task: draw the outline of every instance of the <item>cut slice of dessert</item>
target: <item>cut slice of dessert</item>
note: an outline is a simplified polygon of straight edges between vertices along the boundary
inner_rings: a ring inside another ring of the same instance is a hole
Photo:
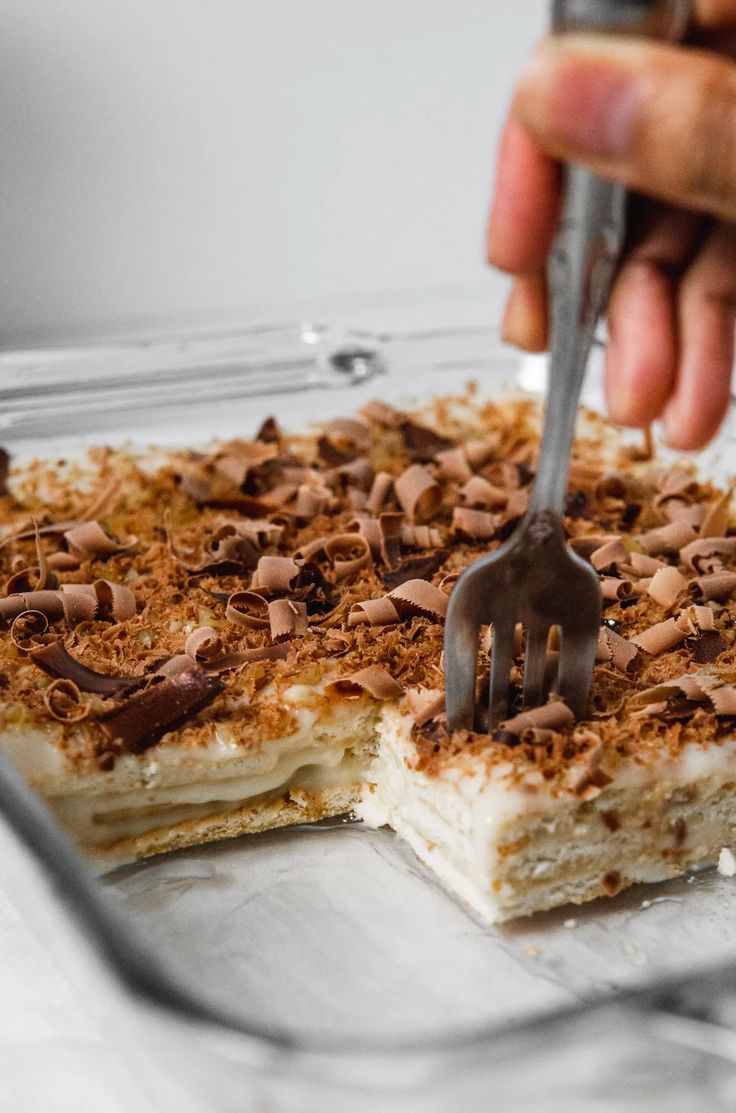
[[[254,437],[197,451],[95,449],[80,459],[16,465],[1,496],[0,572],[7,580],[0,602],[0,743],[87,854],[110,864],[242,833],[357,811],[367,822],[391,824],[450,887],[487,920],[499,920],[607,893],[715,861],[734,824],[736,682],[736,537],[731,534],[729,497],[685,467],[660,468],[646,453],[623,447],[597,417],[584,423],[573,462],[565,525],[571,544],[599,573],[605,608],[588,721],[576,723],[558,699],[511,719],[489,737],[479,701],[478,732],[448,735],[442,715],[443,621],[452,587],[466,564],[503,541],[525,510],[537,456],[539,411],[530,401],[482,402],[473,395],[438,401],[412,416],[375,402],[357,418],[330,421],[306,436],[287,436],[269,419]],[[519,705],[525,646],[519,635],[510,683],[511,706]],[[552,688],[557,648],[551,639],[548,652]]]

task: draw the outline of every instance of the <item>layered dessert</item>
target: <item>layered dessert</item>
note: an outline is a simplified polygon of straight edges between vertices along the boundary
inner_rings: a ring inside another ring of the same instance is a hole
[[[380,402],[303,435],[287,434],[270,418],[252,436],[194,451],[95,449],[78,458],[5,463],[1,470],[0,743],[87,856],[109,865],[220,838],[345,814],[394,829],[462,900],[489,922],[615,893],[633,882],[659,880],[717,860],[736,823],[736,605],[736,537],[731,528],[729,495],[685,466],[661,466],[647,442],[627,448],[592,414],[583,421],[571,469],[565,524],[570,543],[599,573],[605,608],[588,716],[579,722],[552,690],[557,654],[553,631],[548,650],[550,691],[542,707],[520,712],[525,632],[518,628],[508,720],[490,734],[484,716],[490,629],[481,637],[476,731],[447,731],[441,663],[448,597],[462,569],[507,538],[526,510],[539,444],[539,411],[532,401],[483,402],[471,392],[407,414]]]

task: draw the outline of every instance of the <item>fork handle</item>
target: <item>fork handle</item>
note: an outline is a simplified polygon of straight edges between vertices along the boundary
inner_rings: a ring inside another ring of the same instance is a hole
[[[563,513],[575,421],[585,369],[597,322],[606,305],[613,275],[625,234],[626,191],[624,187],[601,179],[581,166],[566,166],[563,210],[559,228],[548,262],[548,275],[551,321],[550,376],[547,396],[548,400],[536,479],[530,507],[534,511],[546,510],[560,517]]]

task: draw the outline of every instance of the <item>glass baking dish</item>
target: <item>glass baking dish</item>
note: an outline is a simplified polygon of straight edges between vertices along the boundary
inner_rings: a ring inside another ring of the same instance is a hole
[[[156,1107],[212,1110],[434,1110],[479,1108],[492,1092],[495,1109],[555,1109],[564,1096],[566,1109],[690,1109],[707,1084],[709,1109],[731,1108],[736,1094],[736,1033],[729,1028],[736,1015],[736,882],[713,871],[489,930],[448,895],[394,834],[339,820],[190,849],[116,870],[94,881],[67,852],[68,874],[53,876],[63,839],[46,831],[33,850],[9,810],[0,834],[5,867],[1,886],[67,970],[103,1028],[112,1023],[123,1068],[145,1077]],[[501,343],[484,307],[473,321],[444,328],[441,307],[409,307],[410,329],[398,328],[396,306],[387,329],[355,327],[352,322],[271,324],[216,334],[0,355],[0,442],[16,456],[66,454],[84,444],[118,442],[195,444],[215,436],[248,435],[271,412],[288,428],[354,410],[374,396],[403,405],[462,390],[473,379],[486,396],[540,392],[545,360],[516,354]],[[702,460],[703,469],[724,481],[736,438],[736,409],[732,408],[725,429]],[[592,358],[585,402],[601,405],[601,351]]]

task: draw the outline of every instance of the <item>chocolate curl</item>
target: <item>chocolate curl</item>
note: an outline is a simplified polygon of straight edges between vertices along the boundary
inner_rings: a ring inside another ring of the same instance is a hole
[[[638,594],[638,589],[631,581],[618,579],[613,577],[603,577],[600,582],[603,599],[610,601],[614,601],[632,598]]]
[[[528,508],[530,494],[528,488],[521,488],[512,492],[507,499],[506,508],[506,514],[509,519],[523,516],[526,512]]]
[[[62,584],[59,590],[64,619],[69,627],[73,628],[83,622],[93,619],[97,610],[97,598],[93,585],[79,584]]]
[[[471,478],[472,472],[464,449],[459,447],[439,451],[434,457],[438,467],[438,473],[444,479],[461,483],[465,483]]]
[[[697,495],[699,486],[697,480],[691,471],[685,470],[678,465],[674,466],[661,473],[657,480],[656,485],[659,492],[656,501],[658,505],[666,499],[674,497],[693,497]]]
[[[138,754],[156,743],[161,736],[192,718],[212,701],[223,689],[223,684],[217,677],[209,675],[201,670],[193,668],[176,676],[168,677],[144,691],[128,699],[118,707],[101,717],[100,726],[105,735],[112,741],[119,740],[126,751]]]
[[[14,573],[7,582],[5,590],[6,595],[27,592],[33,590],[55,590],[58,586],[58,578],[51,569],[44,550],[38,526],[34,519],[35,537],[35,545],[37,557],[37,566],[22,569]]]
[[[376,599],[369,599],[352,605],[348,617],[348,626],[353,627],[364,624],[375,626],[393,625],[401,621],[398,610],[390,598],[386,597],[381,597]]]
[[[719,677],[712,676],[706,672],[696,674],[699,684],[710,700],[717,716],[725,716],[729,717],[736,716],[736,688],[732,685],[723,683]]]
[[[697,536],[694,529],[685,522],[674,522],[650,531],[641,535],[636,539],[648,555],[655,556],[667,552],[674,552],[681,550],[695,540]]]
[[[307,608],[305,603],[284,599],[278,599],[268,603],[268,615],[272,640],[277,642],[293,635],[304,634],[308,632],[308,623]]]
[[[680,594],[687,590],[688,584],[684,576],[673,565],[656,570],[647,589],[649,595],[661,606],[666,609],[673,608]]]
[[[421,555],[405,558],[396,570],[387,570],[381,573],[381,578],[388,589],[393,589],[410,580],[415,579],[430,580],[449,556],[449,550],[438,550],[425,556]],[[443,589],[441,584],[439,589]]]
[[[376,516],[385,504],[391,492],[394,482],[393,476],[386,472],[381,471],[375,475],[373,481],[366,505],[366,509],[373,515]]]
[[[73,681],[66,679],[57,679],[50,684],[43,694],[44,703],[50,715],[62,723],[76,723],[82,721],[90,714],[90,706],[82,701],[79,689]]]
[[[471,541],[487,540],[493,537],[496,529],[496,520],[492,514],[487,511],[471,509],[466,507],[454,507],[453,512],[451,530],[455,536]]]
[[[629,564],[636,575],[640,577],[654,576],[657,571],[671,567],[666,562],[650,556],[636,552],[629,553]]]
[[[78,570],[80,562],[68,552],[60,550],[48,555],[47,560],[48,567],[56,571],[68,572]]]
[[[223,540],[233,537],[249,542],[252,547],[259,550],[278,544],[284,531],[284,525],[265,519],[253,519],[246,521],[236,521],[226,522],[219,526],[211,538],[209,543],[210,549],[216,555],[221,555],[218,549]]]
[[[240,651],[237,655],[246,663],[252,663],[267,660],[279,660],[284,659],[288,656],[289,650],[289,646],[287,642],[282,642],[274,645],[251,648]]]
[[[669,522],[683,522],[688,524],[697,531],[701,530],[705,515],[704,509],[699,503],[689,504],[677,499],[671,499],[664,504],[664,515]]]
[[[185,643],[184,653],[190,660],[190,668],[194,664],[201,664],[212,661],[222,653],[222,642],[216,631],[211,626],[203,626],[192,631],[188,636]]]
[[[681,694],[688,700],[694,702],[701,702],[707,699],[706,693],[700,682],[700,674],[686,674],[680,677],[670,680],[635,694],[627,702],[627,706],[632,710],[649,709],[669,699],[674,695]]]
[[[414,719],[414,724],[420,728],[443,713],[445,709],[445,693],[436,689],[411,689],[406,692],[406,703]]]
[[[340,696],[345,699],[357,699],[367,694],[377,701],[385,701],[399,698],[403,695],[404,689],[384,668],[373,665],[331,682],[325,688],[326,693]]]
[[[605,545],[611,540],[611,536],[601,535],[586,535],[572,538],[569,543],[574,552],[578,554],[582,559],[590,561],[592,554]]]
[[[509,495],[508,490],[495,486],[482,476],[473,475],[460,490],[460,497],[465,505],[473,508],[490,510],[502,508],[506,505]]]
[[[597,571],[602,572],[610,570],[612,566],[624,563],[627,556],[626,549],[621,537],[615,535],[590,554],[590,562]]]
[[[459,572],[452,572],[443,577],[438,586],[445,594],[449,595],[462,574]],[[488,647],[490,650],[490,642]]]
[[[415,549],[425,549],[438,548],[442,543],[442,536],[439,530],[434,527],[413,525],[401,525],[400,532],[400,542],[403,547]]]
[[[326,558],[325,547],[329,539],[325,537],[319,537],[305,544],[295,551],[294,556],[294,561],[306,562],[313,561],[321,557]]]
[[[732,491],[728,491],[708,508],[702,523],[701,532],[702,537],[725,537],[729,526],[730,510]]]
[[[49,624],[46,615],[39,611],[24,611],[14,619],[10,628],[10,638],[14,645],[22,652],[26,652],[36,637],[44,634],[48,630]]]
[[[414,460],[423,462],[432,460],[441,450],[452,448],[452,441],[440,435],[433,430],[409,420],[403,420],[399,426],[407,454]]]
[[[362,422],[353,419],[337,418],[326,423],[323,427],[323,431],[340,450],[349,450],[356,447],[362,451],[367,450],[371,444],[371,429]]]
[[[89,668],[70,654],[60,642],[53,643],[33,649],[29,652],[29,659],[45,673],[55,678],[72,682],[78,690],[97,694],[106,697],[113,697],[142,684],[146,678],[128,676],[103,674]]]
[[[361,409],[361,414],[371,422],[390,428],[396,426],[402,418],[401,413],[383,401],[377,400],[372,400],[364,405]]]
[[[691,582],[689,586],[690,596],[698,603],[710,600],[716,602],[725,602],[731,597],[736,587],[736,573],[724,571],[702,576]]]
[[[490,436],[483,438],[474,438],[469,440],[464,444],[466,455],[471,467],[476,468],[482,467],[490,461],[496,453],[499,447],[499,440],[497,436]]]
[[[422,464],[413,464],[402,473],[395,481],[395,491],[397,499],[411,521],[424,522],[433,517],[440,507],[442,499],[442,492],[439,485]]]
[[[257,593],[252,591],[240,591],[231,595],[227,602],[225,613],[226,620],[236,625],[257,629],[269,628],[268,607],[267,600]]]
[[[708,606],[691,605],[680,612],[677,621],[681,628],[689,635],[694,635],[715,630],[714,614]]]
[[[8,627],[17,617],[27,611],[37,611],[43,613],[50,624],[59,621],[64,615],[60,591],[43,590],[14,594],[0,600],[0,622],[4,621]]]
[[[689,567],[699,571],[701,561],[705,558],[716,555],[721,556],[733,556],[736,552],[736,537],[718,537],[712,538],[702,537],[683,547],[680,552],[680,559]]]
[[[500,730],[520,735],[525,731],[531,729],[545,729],[558,732],[572,725],[575,720],[574,714],[562,700],[555,700],[535,709],[523,712],[512,718],[500,724]]]
[[[448,596],[438,588],[420,579],[414,579],[406,582],[388,593],[388,597],[394,604],[402,619],[421,615],[439,621],[443,621],[446,615],[448,603]]]
[[[114,620],[118,622],[124,622],[136,615],[136,601],[133,592],[126,586],[102,579],[98,579],[92,585],[97,601],[97,609],[101,617]]]
[[[599,631],[596,658],[597,662],[609,663],[618,670],[625,673],[638,655],[638,648],[626,639],[607,627],[602,626]]]
[[[298,487],[295,511],[298,518],[309,520],[324,512],[333,497],[329,489],[322,485],[303,484]]]
[[[261,442],[278,444],[282,439],[282,434],[279,426],[276,420],[273,416],[268,416],[262,423],[255,435],[254,440]]]
[[[360,534],[351,533],[337,535],[328,539],[324,546],[324,550],[333,567],[336,579],[340,581],[354,576],[363,569],[371,566],[372,560],[370,547],[366,538]]]
[[[110,537],[96,520],[83,522],[64,532],[63,536],[73,557],[80,561],[98,559],[105,559],[110,556],[130,548],[135,544],[135,539],[123,544]]]
[[[261,557],[252,578],[251,589],[262,591],[268,594],[275,594],[288,591],[292,588],[299,573],[299,568],[293,558],[267,555]]]
[[[687,632],[681,628],[676,619],[670,618],[665,621],[656,624],[629,639],[634,645],[645,652],[655,656],[675,647],[685,640]]]

